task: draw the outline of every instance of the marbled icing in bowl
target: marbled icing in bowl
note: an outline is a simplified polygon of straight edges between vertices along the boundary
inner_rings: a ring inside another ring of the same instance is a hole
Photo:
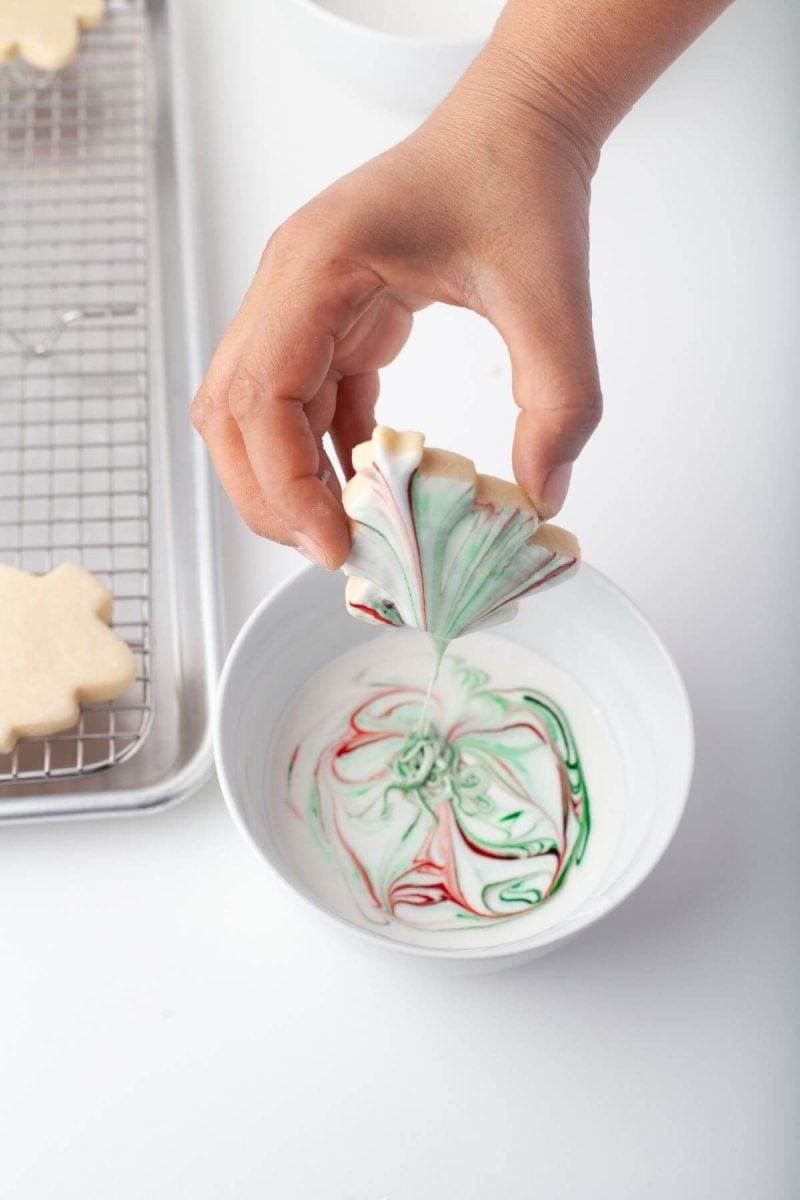
[[[342,915],[401,940],[434,945],[476,945],[523,938],[564,918],[597,883],[610,860],[621,820],[622,775],[614,743],[599,714],[574,682],[539,656],[505,639],[475,634],[445,658],[426,708],[431,657],[428,639],[409,633],[391,633],[345,654],[324,668],[294,699],[273,745],[269,797],[271,823],[282,855],[297,878],[325,904]]]

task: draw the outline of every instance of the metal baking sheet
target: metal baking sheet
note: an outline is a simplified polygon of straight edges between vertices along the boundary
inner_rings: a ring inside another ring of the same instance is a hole
[[[62,562],[78,562],[99,577],[114,594],[113,625],[137,655],[135,687],[114,702],[85,705],[76,729],[48,737],[22,739],[11,754],[0,757],[0,821],[147,810],[181,799],[212,770],[208,715],[219,666],[219,611],[214,580],[214,493],[205,453],[190,428],[186,413],[206,356],[189,164],[191,139],[181,62],[183,39],[165,0],[110,0],[105,24],[84,34],[76,62],[53,76],[16,62],[0,68],[0,560],[33,572],[45,572]]]

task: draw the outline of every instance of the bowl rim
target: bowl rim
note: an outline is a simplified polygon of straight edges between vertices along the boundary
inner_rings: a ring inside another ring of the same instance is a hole
[[[695,727],[689,694],[675,659],[650,621],[624,590],[601,571],[582,560],[580,570],[587,571],[618,598],[654,641],[663,658],[686,720],[687,735],[685,772],[676,794],[680,795],[671,819],[658,843],[634,862],[624,877],[624,885],[614,888],[612,895],[601,894],[585,913],[569,917],[547,929],[515,941],[465,947],[445,947],[414,944],[387,937],[343,916],[320,901],[311,890],[282,870],[263,849],[249,828],[239,808],[231,778],[225,764],[223,722],[226,696],[234,670],[250,636],[274,602],[303,578],[321,569],[311,565],[304,566],[274,587],[256,606],[242,625],[229,650],[218,682],[213,715],[213,746],[218,779],[226,805],[234,823],[260,859],[291,893],[340,930],[363,939],[380,949],[419,958],[449,961],[476,961],[519,958],[552,947],[595,924],[631,896],[657,866],[671,843],[682,818],[688,801],[695,763]]]
[[[404,44],[408,47],[423,46],[442,49],[453,47],[482,47],[491,35],[491,29],[483,35],[465,34],[461,37],[453,36],[449,37],[406,33],[394,33],[368,25],[324,7],[318,0],[283,0],[287,4],[292,4],[319,18],[325,23],[357,33],[361,36],[373,38],[384,43]]]

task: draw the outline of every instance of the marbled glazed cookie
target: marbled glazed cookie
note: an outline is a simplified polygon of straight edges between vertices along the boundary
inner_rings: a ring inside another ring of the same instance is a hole
[[[351,550],[343,571],[349,575],[346,590],[347,609],[358,618],[380,624],[410,627],[426,631],[443,644],[461,635],[514,618],[520,598],[564,580],[576,570],[580,555],[577,539],[569,532],[541,521],[525,492],[515,484],[477,473],[471,460],[447,451],[425,448],[423,434],[377,427],[371,439],[353,450],[354,476],[344,489],[343,500],[351,525]]]

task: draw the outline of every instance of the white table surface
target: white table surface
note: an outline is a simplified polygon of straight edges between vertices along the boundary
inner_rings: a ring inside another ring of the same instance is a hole
[[[150,819],[7,828],[0,830],[0,1105],[0,1197],[16,1200],[228,1200],[478,1200],[498,1196],[591,1200],[778,1200],[797,1195],[797,731],[797,376],[798,165],[793,100],[799,22],[794,0],[740,0],[647,96],[611,140],[596,182],[593,215],[594,303],[607,416],[580,464],[563,520],[581,536],[587,557],[635,596],[674,650],[694,699],[698,744],[696,777],[687,814],[668,856],[632,900],[565,949],[520,971],[465,980],[434,977],[403,962],[373,960],[338,940],[290,900],[233,829],[215,783],[183,806]],[[407,132],[413,117],[365,109],[307,62],[280,25],[273,0],[181,0],[190,28],[199,196],[215,336],[229,320],[274,224],[327,181]],[[506,474],[513,417],[506,357],[494,333],[469,314],[445,309],[424,313],[401,361],[386,372],[380,416],[478,458],[481,468]],[[225,511],[220,562],[231,632],[270,586],[295,567],[294,555],[259,542]]]

